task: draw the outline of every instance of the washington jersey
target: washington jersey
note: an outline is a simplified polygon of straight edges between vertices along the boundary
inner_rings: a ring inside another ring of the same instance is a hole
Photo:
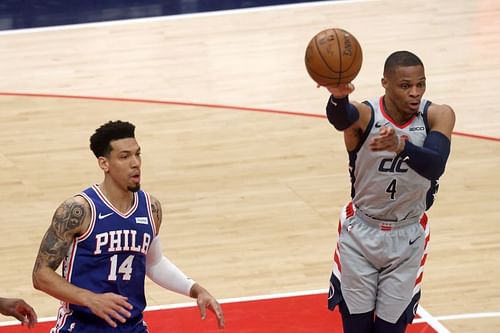
[[[393,127],[397,135],[417,146],[422,146],[428,133],[427,116],[427,110],[432,102],[422,99],[418,112],[404,125],[396,125],[384,109],[383,98],[381,98],[363,102],[371,107],[372,115],[371,120],[357,149],[349,152],[349,167],[351,178],[351,194],[353,202],[357,209],[366,215],[382,221],[401,221],[411,218],[419,218],[426,209],[431,206],[436,184],[425,178],[409,167],[401,156],[389,151],[372,151],[369,146],[371,139],[377,136],[383,126]]]
[[[141,190],[133,193],[133,204],[129,211],[124,214],[117,210],[103,194],[96,184],[79,194],[88,201],[91,209],[91,219],[89,228],[87,232],[74,240],[64,261],[63,272],[63,277],[76,286],[98,293],[112,292],[127,297],[129,302],[133,307],[129,321],[142,317],[142,313],[146,305],[144,287],[146,267],[146,255],[152,241],[156,234],[149,194]],[[90,310],[82,306],[71,304],[63,304],[72,313],[91,314]]]

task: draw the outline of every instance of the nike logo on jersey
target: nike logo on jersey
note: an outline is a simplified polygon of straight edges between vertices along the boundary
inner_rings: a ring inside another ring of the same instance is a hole
[[[388,122],[382,120],[378,120],[380,121],[377,121],[374,125],[375,128],[379,128],[383,126],[384,125],[388,124]]]
[[[103,219],[112,215],[113,214],[114,214],[112,211],[111,213],[105,214],[104,215],[101,213],[99,213],[99,217],[98,215],[99,220]]]
[[[409,241],[409,245],[411,245],[415,243],[421,236],[419,236],[413,240],[410,239]]]

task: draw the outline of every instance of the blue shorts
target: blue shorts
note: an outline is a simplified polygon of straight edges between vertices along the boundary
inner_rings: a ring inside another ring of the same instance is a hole
[[[127,320],[124,324],[117,322],[117,328],[111,327],[106,321],[92,314],[72,311],[62,307],[60,309],[55,327],[51,329],[50,333],[148,333],[148,329],[142,315],[127,319]]]

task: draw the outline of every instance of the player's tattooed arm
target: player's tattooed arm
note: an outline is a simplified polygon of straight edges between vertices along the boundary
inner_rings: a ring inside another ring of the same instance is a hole
[[[157,230],[156,231],[158,234],[160,226],[162,222],[162,211],[161,204],[158,199],[154,198],[156,197],[151,196],[151,208],[154,220],[156,227]]]
[[[88,226],[90,213],[90,208],[87,202],[82,197],[73,197],[63,202],[55,211],[51,224],[43,237],[35,264],[33,273],[35,274],[43,267],[48,267],[55,271],[59,266],[66,255],[70,246],[74,238],[84,233]]]

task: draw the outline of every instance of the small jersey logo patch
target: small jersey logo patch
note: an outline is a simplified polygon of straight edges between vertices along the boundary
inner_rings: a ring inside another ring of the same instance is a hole
[[[146,217],[136,217],[135,219],[136,223],[141,224],[148,224],[148,218]]]

